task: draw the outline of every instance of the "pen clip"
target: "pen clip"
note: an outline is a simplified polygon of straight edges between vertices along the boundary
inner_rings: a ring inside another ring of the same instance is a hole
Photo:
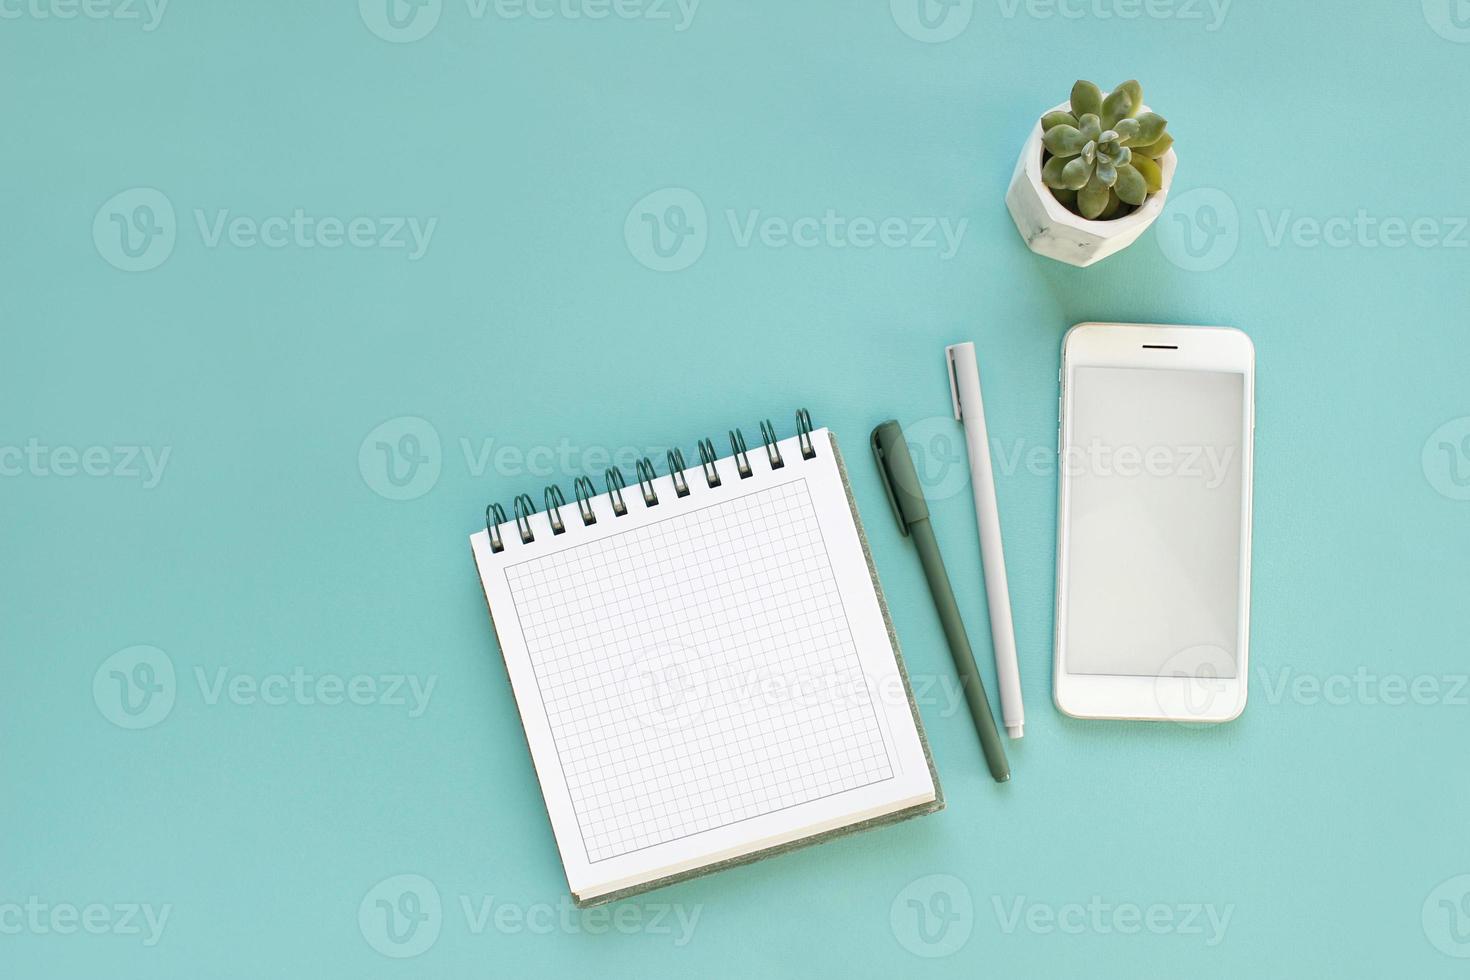
[[[884,453],[878,437],[878,430],[874,429],[870,441],[884,491],[899,527],[901,535],[905,537],[909,536],[909,529],[892,486]]]
[[[946,365],[951,392],[953,413],[955,420],[962,421],[962,408],[955,369],[955,350],[959,345],[951,345],[946,347]]]

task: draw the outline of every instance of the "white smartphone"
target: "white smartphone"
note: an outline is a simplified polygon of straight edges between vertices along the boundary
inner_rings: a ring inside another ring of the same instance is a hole
[[[1059,406],[1059,511],[1054,699],[1062,713],[1081,718],[1227,722],[1239,716],[1247,701],[1254,404],[1254,348],[1244,332],[1229,328],[1087,323],[1073,327],[1064,339]]]

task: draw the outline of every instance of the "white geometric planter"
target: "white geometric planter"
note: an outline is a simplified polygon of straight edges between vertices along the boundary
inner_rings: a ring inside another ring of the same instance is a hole
[[[1148,196],[1143,205],[1124,217],[1105,221],[1090,220],[1073,213],[1060,203],[1042,181],[1042,128],[1039,117],[1022,151],[1006,197],[1007,207],[1027,246],[1038,254],[1079,267],[1089,266],[1133,243],[1162,213],[1177,165],[1177,156],[1172,148],[1158,160],[1162,174],[1162,189]],[[1070,111],[1070,101],[1054,108]]]

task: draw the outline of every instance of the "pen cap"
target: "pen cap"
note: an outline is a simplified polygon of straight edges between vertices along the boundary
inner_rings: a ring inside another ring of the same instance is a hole
[[[920,483],[901,427],[897,421],[889,420],[873,429],[871,442],[883,482],[902,532],[906,535],[910,525],[928,518],[929,514]]]
[[[954,417],[957,421],[963,420],[963,409],[961,391],[962,385],[961,376],[976,379],[973,384],[978,387],[978,370],[973,342],[966,342],[947,346],[946,357],[951,392]]]

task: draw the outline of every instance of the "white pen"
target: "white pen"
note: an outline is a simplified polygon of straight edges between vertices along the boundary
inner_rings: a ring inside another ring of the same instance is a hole
[[[1024,713],[991,456],[974,345],[968,342],[947,346],[946,353],[955,418],[963,422],[968,453],[997,674],[1004,726],[1010,739],[1023,738]]]

